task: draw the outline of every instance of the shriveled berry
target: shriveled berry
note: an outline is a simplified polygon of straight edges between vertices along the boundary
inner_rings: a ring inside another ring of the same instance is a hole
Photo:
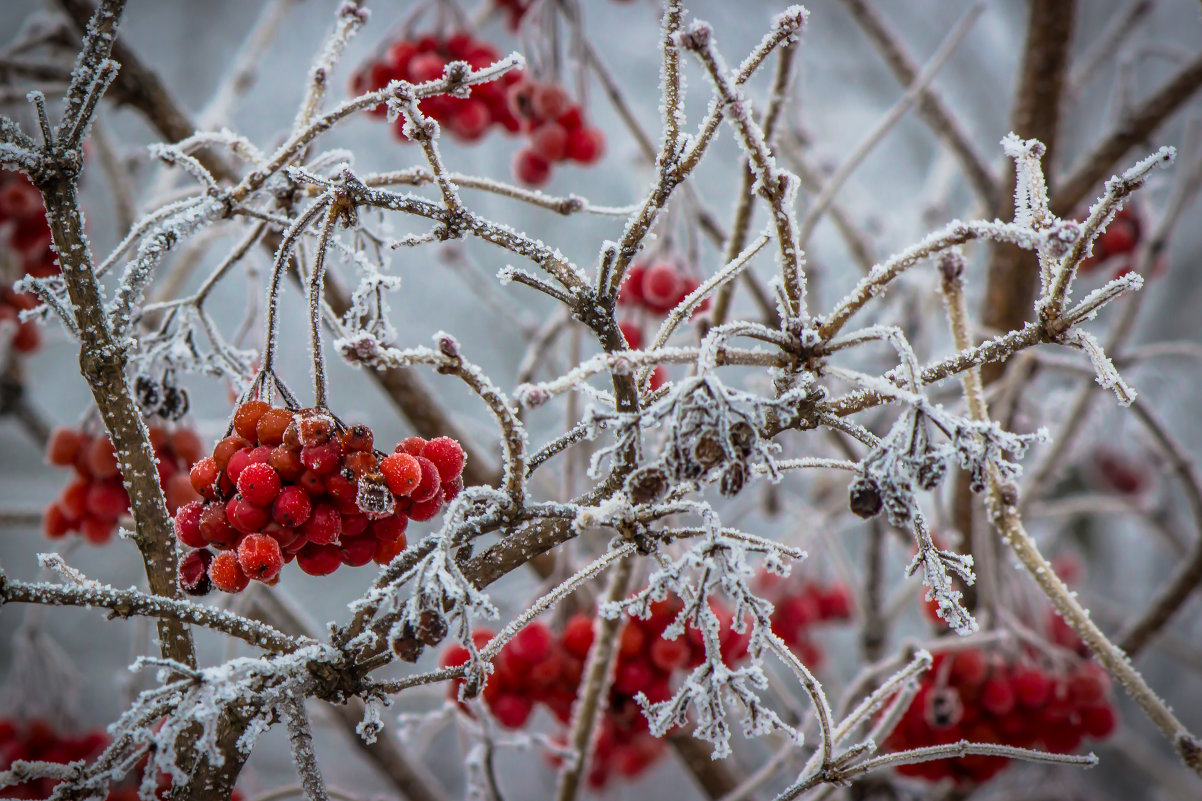
[[[236,484],[239,492],[245,500],[257,506],[269,506],[275,499],[281,491],[281,479],[278,473],[267,464],[258,463],[249,465],[238,475]]]
[[[214,556],[208,570],[209,577],[215,587],[225,592],[232,593],[239,593],[249,585],[249,579],[241,567],[237,556],[233,550],[227,550],[219,553]]]
[[[237,550],[238,563],[248,577],[261,581],[268,581],[278,575],[283,565],[283,558],[279,543],[272,537],[262,534],[248,534],[239,544]]]
[[[296,418],[299,444],[306,447],[320,445],[328,441],[334,433],[334,420],[324,413],[314,410],[307,410],[298,414]],[[287,432],[285,441],[287,445]]]
[[[179,587],[184,593],[194,596],[204,596],[212,590],[213,585],[208,574],[214,555],[209,550],[193,550],[180,558],[177,569],[177,579]]]

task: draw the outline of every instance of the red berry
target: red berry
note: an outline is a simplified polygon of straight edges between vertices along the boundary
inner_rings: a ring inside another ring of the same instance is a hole
[[[225,592],[232,593],[239,593],[249,585],[249,579],[244,572],[234,551],[222,551],[214,556],[208,570],[209,577],[215,587]]]
[[[184,466],[191,466],[200,459],[204,450],[203,442],[198,434],[192,428],[177,428],[169,436],[170,448]]]
[[[240,541],[237,550],[237,560],[243,571],[248,577],[261,581],[269,581],[278,575],[283,565],[283,558],[279,543],[272,537],[262,534],[249,534]]]
[[[428,441],[421,437],[410,437],[398,444],[394,452],[397,453],[406,453],[417,458]]]
[[[116,479],[91,484],[85,502],[86,511],[91,515],[103,520],[116,520],[128,510],[128,496],[121,482]]]
[[[394,494],[401,497],[408,497],[419,485],[422,478],[422,468],[416,457],[405,452],[399,452],[388,456],[381,460],[379,468],[390,491]],[[426,444],[423,439],[422,446]]]
[[[340,464],[342,455],[340,443],[335,439],[329,439],[324,443],[317,445],[306,445],[301,452],[301,461],[306,468],[319,475],[326,475],[335,471]]]
[[[567,158],[582,164],[592,164],[600,160],[604,153],[605,147],[605,136],[599,128],[586,127],[568,132],[567,140]]]
[[[307,410],[300,413],[294,420],[297,425],[295,435],[298,442],[290,444],[288,430],[286,430],[284,444],[290,445],[294,444],[306,447],[320,445],[328,441],[334,433],[334,421],[330,416],[322,412],[314,410]]]
[[[199,521],[200,533],[210,543],[231,548],[237,542],[239,533],[231,524],[227,517],[225,505],[219,502],[209,502],[202,510]]]
[[[573,616],[565,625],[562,635],[563,644],[566,650],[573,655],[582,659],[586,657],[594,639],[594,620],[589,616],[581,613]]]
[[[271,519],[270,512],[268,508],[253,504],[244,498],[237,496],[229,500],[226,505],[226,516],[232,526],[238,531],[244,534],[258,533]]]
[[[531,97],[531,110],[536,118],[542,120],[555,120],[565,113],[572,105],[566,91],[561,87],[554,84],[546,83],[535,85]]]
[[[256,399],[247,401],[239,406],[234,414],[233,423],[235,432],[249,442],[255,442],[257,435],[257,425],[261,417],[271,408],[269,404],[261,400]]]
[[[622,305],[639,305],[643,303],[642,284],[647,267],[641,262],[634,262],[627,270],[620,288],[618,299],[618,303]]]
[[[430,520],[440,512],[445,504],[442,496],[440,487],[434,496],[427,501],[411,503],[406,513],[410,519],[420,522]]]
[[[426,443],[421,452],[420,456],[432,462],[437,471],[440,483],[452,481],[461,475],[465,465],[466,457],[463,449],[457,441],[449,437],[438,437]]]
[[[681,638],[670,640],[659,638],[652,642],[650,650],[650,657],[653,664],[664,672],[670,672],[679,668],[683,668],[688,662],[691,650],[688,644]]]
[[[193,550],[180,558],[177,569],[178,585],[184,593],[194,596],[202,596],[207,594],[212,590],[213,585],[208,574],[209,569],[214,558],[213,554],[207,550]]]
[[[201,497],[193,488],[190,482],[189,476],[182,473],[176,473],[167,480],[163,487],[167,508],[173,515],[178,508],[187,503],[200,499]]]
[[[281,480],[279,474],[267,464],[258,463],[249,465],[240,472],[236,482],[237,488],[245,500],[257,506],[269,506],[281,491]]]
[[[299,486],[291,485],[282,488],[272,505],[272,518],[282,526],[294,528],[300,526],[308,520],[312,511],[312,504],[309,494]]]
[[[323,503],[315,505],[308,520],[300,527],[301,533],[309,542],[318,545],[326,545],[337,541],[341,528],[341,516],[337,509],[330,505]]]
[[[43,532],[49,539],[56,539],[64,536],[72,527],[72,520],[58,503],[52,503],[46,508],[43,518]]]
[[[443,504],[449,504],[463,490],[463,480],[461,476],[450,481],[443,482],[441,486],[441,491],[443,498]]]
[[[1042,671],[1035,668],[1025,667],[1019,667],[1014,672],[1013,679],[1016,696],[1019,703],[1023,706],[1029,708],[1038,708],[1044,705],[1050,696],[1053,684],[1051,679]]]
[[[1068,678],[1068,684],[1069,696],[1073,704],[1080,706],[1092,706],[1102,703],[1109,692],[1110,680],[1109,674],[1097,662],[1086,661],[1079,664],[1076,669]]]
[[[100,479],[114,478],[120,475],[118,462],[114,448],[106,435],[92,439],[87,454],[88,466],[92,475]]]
[[[979,649],[966,649],[953,655],[951,665],[951,679],[955,684],[965,686],[976,686],[985,681],[988,673],[988,663],[985,656]]]
[[[629,321],[621,321],[619,325],[620,330],[627,344],[629,349],[636,350],[641,349],[643,342],[643,338],[641,330],[636,323]]]
[[[373,448],[374,440],[373,431],[366,425],[355,425],[343,433],[341,440],[342,451],[349,455],[354,452],[361,452],[370,455]]]
[[[301,570],[309,575],[316,576],[328,575],[336,571],[341,564],[339,549],[334,545],[310,543],[297,552],[296,561]]]
[[[387,565],[398,555],[406,549],[407,545],[406,539],[402,533],[397,539],[392,541],[382,540],[377,540],[375,551],[372,558],[378,565]]]
[[[1117,726],[1117,717],[1112,707],[1105,704],[1083,708],[1079,712],[1082,727],[1087,735],[1096,739],[1104,739],[1110,736]]]
[[[398,512],[388,517],[372,521],[369,526],[373,536],[378,540],[385,542],[392,542],[403,538],[408,522],[408,517],[404,514]]]
[[[536,152],[549,162],[561,161],[566,157],[567,151],[568,133],[562,126],[555,122],[547,122],[535,129],[532,133],[530,139],[530,145]]]
[[[212,456],[218,471],[226,471],[231,457],[237,452],[245,448],[252,447],[251,442],[238,435],[231,435],[218,442],[214,449]]]
[[[292,422],[294,415],[292,411],[286,408],[272,407],[263,412],[256,424],[255,437],[260,445],[277,446],[283,442],[284,434]]]
[[[525,696],[508,693],[497,696],[488,707],[499,723],[509,728],[520,728],[525,724],[529,717],[533,708],[533,701]]]
[[[202,534],[200,528],[200,520],[204,505],[198,501],[194,501],[181,506],[176,512],[173,524],[175,534],[181,543],[192,548],[205,548],[209,543]]]
[[[282,445],[272,449],[268,457],[267,464],[273,468],[284,481],[295,481],[306,471],[301,459],[300,450]]]
[[[982,685],[980,700],[982,708],[996,717],[1002,717],[1009,714],[1014,708],[1016,700],[1014,688],[1008,678],[1004,674],[996,673]]]
[[[83,443],[83,437],[77,430],[65,427],[56,427],[52,432],[47,444],[46,457],[49,464],[62,467],[67,467],[74,464]]]
[[[473,142],[479,140],[486,132],[492,120],[488,106],[481,100],[474,98],[468,98],[456,107],[456,112],[448,124],[449,130],[457,137],[466,142]]]
[[[538,152],[531,147],[526,147],[518,151],[515,155],[512,166],[513,174],[520,182],[530,186],[541,186],[549,181],[551,174],[551,163]]]
[[[80,531],[88,542],[99,545],[107,543],[116,528],[116,521],[104,520],[89,516],[83,518],[80,524]]]
[[[642,295],[647,306],[653,311],[661,313],[668,311],[673,308],[679,296],[682,279],[675,266],[668,262],[658,262],[645,271],[642,281]]]

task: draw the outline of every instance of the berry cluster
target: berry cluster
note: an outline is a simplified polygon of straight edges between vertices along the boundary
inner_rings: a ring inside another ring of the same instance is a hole
[[[636,262],[630,265],[624,277],[618,299],[619,305],[645,310],[652,315],[665,316],[701,284],[699,279],[682,273],[678,265],[669,259],[652,263]],[[709,309],[711,303],[707,297],[698,307],[696,314],[703,313]]]
[[[380,90],[396,79],[417,83],[441,79],[447,64],[453,61],[464,61],[475,70],[487,67],[499,59],[499,54],[491,44],[475,39],[467,33],[457,33],[447,37],[428,35],[414,39],[402,39],[392,44],[381,58],[364,64],[353,77],[352,90],[357,94]],[[474,142],[482,138],[493,125],[515,134],[520,128],[519,120],[513,114],[507,99],[507,91],[521,80],[521,72],[511,71],[492,82],[473,85],[470,97],[454,97],[443,95],[425,98],[418,104],[422,113],[436,120],[461,142]],[[393,130],[399,141],[409,141],[403,130],[405,120],[399,117]],[[383,117],[386,113],[385,104],[379,104],[370,113]]]
[[[679,599],[673,598],[653,604],[650,618],[628,617],[619,634],[618,654],[606,712],[600,722],[588,779],[592,787],[602,789],[613,775],[635,777],[657,760],[665,748],[663,741],[653,736],[636,697],[642,692],[651,704],[669,699],[674,677],[701,664],[706,655],[700,630],[691,628],[675,640],[664,639],[663,632],[684,606]],[[481,696],[499,722],[512,729],[526,724],[537,703],[543,703],[559,722],[568,724],[580,685],[584,664],[595,635],[595,616],[581,613],[571,617],[558,637],[542,622],[534,621],[519,632],[498,653]],[[719,617],[721,654],[729,665],[746,657],[750,631],[734,632],[731,612],[713,602],[710,606]],[[456,643],[443,651],[440,664],[445,667],[465,664],[469,657],[468,651]],[[472,636],[479,649],[493,636],[491,632],[479,628]],[[457,699],[460,681],[454,681],[448,695]]]
[[[1135,252],[1142,238],[1143,226],[1139,215],[1132,205],[1127,205],[1116,213],[1114,217],[1093,243],[1091,255],[1082,262],[1079,268],[1081,273],[1095,272],[1102,264],[1117,259],[1114,277],[1118,277],[1133,269]]]
[[[274,584],[282,567],[295,558],[302,572],[317,576],[331,574],[341,565],[387,564],[406,547],[405,530],[410,520],[429,521],[461,490],[465,453],[454,439],[443,437],[428,441],[417,436],[403,441],[390,456],[373,451],[373,432],[366,426],[342,427],[326,413],[313,409],[297,411],[250,399],[235,410],[232,433],[217,443],[212,455],[198,460],[190,472],[191,486],[204,498],[181,506],[175,517],[175,534],[182,544],[193,549],[181,558],[179,572],[180,587],[192,595],[205,595],[213,586],[230,593],[243,591],[251,579]]]
[[[0,719],[0,773],[8,770],[16,761],[37,761],[64,764],[76,761],[96,759],[109,745],[111,740],[106,731],[100,730],[74,735],[59,732],[50,724],[39,720],[24,722]],[[3,788],[4,797],[16,799],[48,799],[58,781],[44,777]],[[144,759],[120,784],[110,786],[105,801],[137,801],[145,765]],[[169,774],[163,773],[158,776],[156,797],[165,801],[169,798],[172,782]],[[230,801],[241,801],[243,794],[235,789]]]
[[[46,218],[40,193],[23,174],[0,170],[0,247],[14,258],[16,262],[4,265],[12,278],[27,274],[37,277],[48,277],[59,272],[51,246],[51,233]],[[42,341],[38,323],[31,320],[20,322],[19,313],[37,307],[38,303],[34,295],[14,291],[7,281],[0,288],[0,323],[10,322],[15,328],[10,345],[18,352],[28,353],[37,349]]]
[[[837,583],[824,585],[814,581],[789,579],[764,570],[757,576],[756,587],[761,596],[771,601],[774,606],[771,622],[772,631],[783,640],[811,670],[820,667],[824,660],[824,652],[810,636],[811,627],[821,624],[849,621],[852,614],[852,600],[850,591],[845,584]]]
[[[53,431],[47,444],[46,459],[52,465],[71,468],[75,476],[62,491],[59,498],[47,507],[43,520],[44,533],[51,538],[59,538],[71,531],[79,532],[92,544],[103,544],[109,540],[121,517],[129,511],[129,499],[123,483],[115,451],[107,435],[91,435],[79,429],[60,427]],[[203,453],[203,445],[195,431],[187,427],[154,425],[149,427],[149,437],[155,453],[160,482],[170,513],[198,497],[189,480],[188,471]]]
[[[1125,495],[1141,495],[1146,493],[1155,485],[1156,471],[1153,465],[1146,459],[1134,454],[1124,452],[1111,446],[1100,446],[1094,451],[1088,473],[1089,477],[1109,491]]]
[[[511,109],[520,122],[520,129],[530,137],[528,143],[515,154],[512,167],[515,178],[526,185],[541,186],[550,180],[553,164],[569,160],[584,165],[595,164],[605,153],[605,136],[599,128],[586,124],[582,107],[572,102],[566,91],[555,83],[523,79],[510,88],[508,98]]]
[[[889,752],[966,740],[1048,750],[1057,754],[1076,750],[1086,736],[1103,740],[1115,730],[1118,721],[1110,700],[1110,680],[1105,670],[1092,661],[1079,660],[1058,669],[1042,668],[1027,659],[1012,661],[973,648],[950,654],[938,654],[909,707],[884,745]],[[971,755],[960,758],[939,760],[898,767],[900,774],[935,781],[950,777],[958,784],[982,783],[993,777],[1010,762],[999,756]]]

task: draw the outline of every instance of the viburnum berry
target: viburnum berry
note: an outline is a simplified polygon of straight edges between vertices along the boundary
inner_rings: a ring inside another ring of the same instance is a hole
[[[261,581],[269,581],[278,575],[283,565],[283,557],[279,543],[272,537],[260,534],[250,534],[241,540],[237,549],[237,559],[244,573],[250,578]]]
[[[532,146],[521,149],[515,154],[512,167],[514,175],[519,181],[529,186],[544,186],[551,178],[551,162],[541,153]]]
[[[381,460],[379,468],[390,490],[397,496],[410,496],[422,481],[422,468],[415,455],[404,452],[400,452],[388,456]],[[426,444],[423,439],[422,448]]]
[[[177,510],[173,523],[175,535],[183,545],[193,548],[203,548],[207,546],[208,542],[202,534],[200,528],[200,518],[204,508],[202,503],[198,501],[192,501],[182,506]]]
[[[439,437],[428,441],[422,450],[420,456],[430,461],[436,468],[440,483],[452,481],[460,477],[463,471],[466,460],[465,452],[457,441],[449,437]]]
[[[236,484],[238,491],[246,501],[257,506],[269,506],[280,493],[282,484],[279,474],[267,464],[263,463],[249,464],[239,475]]]
[[[248,442],[256,440],[258,423],[261,417],[271,408],[269,404],[261,400],[249,400],[240,405],[235,412],[233,418],[233,426],[236,433]]]
[[[338,546],[311,542],[297,552],[296,559],[298,565],[303,572],[313,576],[322,576],[331,574],[342,564]]]
[[[312,511],[312,505],[311,496],[300,487],[295,485],[289,485],[280,490],[272,505],[272,518],[280,525],[293,528],[300,526],[308,520]]]
[[[238,593],[245,589],[249,584],[250,579],[243,570],[234,551],[227,550],[217,553],[213,558],[208,571],[210,579],[215,587],[225,592],[232,593]]]

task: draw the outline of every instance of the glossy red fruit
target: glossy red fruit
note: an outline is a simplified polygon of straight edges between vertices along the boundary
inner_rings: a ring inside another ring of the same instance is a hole
[[[577,657],[582,659],[586,657],[595,637],[595,624],[593,618],[582,613],[578,613],[571,618],[565,626],[562,635],[563,644],[567,651]]]
[[[301,570],[307,574],[314,576],[324,576],[335,572],[342,563],[338,547],[333,545],[309,543],[297,552],[296,561]]]
[[[249,534],[240,541],[237,550],[238,563],[249,578],[261,581],[269,581],[278,575],[283,565],[283,557],[279,543],[272,537],[262,534]]]
[[[199,526],[201,534],[208,543],[226,547],[231,547],[236,544],[240,534],[231,524],[227,517],[225,504],[218,502],[210,502],[203,508],[199,520]]]
[[[1053,683],[1046,673],[1035,668],[1029,667],[1019,667],[1014,671],[1013,678],[1014,687],[1017,699],[1022,706],[1033,709],[1038,708],[1046,703],[1051,694]]]
[[[373,536],[379,541],[391,542],[403,537],[408,524],[408,518],[405,514],[397,513],[391,516],[373,521],[368,525]]]
[[[466,460],[465,452],[457,441],[449,437],[438,437],[427,442],[419,455],[432,462],[438,473],[440,483],[454,480],[462,474]]]
[[[257,435],[257,425],[261,417],[271,408],[269,404],[261,400],[253,399],[242,403],[235,411],[233,418],[233,426],[236,433],[249,442],[255,442]]]
[[[208,545],[208,541],[202,534],[200,528],[200,520],[204,505],[198,501],[194,501],[181,506],[176,512],[173,523],[174,531],[176,536],[182,544],[191,548],[204,548]]]
[[[232,593],[239,593],[249,585],[249,579],[241,567],[237,556],[234,551],[222,551],[214,556],[208,570],[209,577],[215,587],[225,592]]]
[[[282,526],[294,528],[302,525],[308,520],[312,512],[312,502],[308,493],[299,486],[291,485],[282,488],[274,500],[271,511],[272,519]]]
[[[1003,674],[996,673],[982,684],[980,699],[981,707],[998,718],[1007,715],[1014,709],[1016,701],[1016,695],[1012,684],[1008,677]]]
[[[326,545],[337,541],[341,528],[341,516],[337,509],[330,505],[323,503],[315,505],[309,518],[300,528],[301,534],[311,543],[318,545]]]
[[[419,485],[422,477],[422,470],[416,456],[402,451],[388,456],[381,460],[379,468],[390,491],[397,496],[404,497],[410,496]],[[423,439],[422,448],[426,444]]]
[[[245,500],[257,506],[270,506],[280,493],[282,484],[279,474],[267,464],[259,463],[249,465],[239,473],[236,484],[239,492]]]
[[[605,138],[603,133],[600,129],[592,127],[586,127],[568,132],[566,154],[568,159],[587,165],[593,164],[600,160],[604,154],[605,148]]]
[[[647,306],[656,312],[663,313],[674,307],[678,299],[682,285],[682,278],[674,265],[668,262],[657,262],[646,270],[642,279],[642,295]]]
[[[378,542],[371,534],[361,534],[357,536],[348,535],[344,533],[339,542],[339,555],[342,562],[349,566],[356,567],[364,565],[372,561],[377,549]]]
[[[433,499],[439,493],[441,481],[438,469],[433,462],[423,456],[418,456],[417,461],[421,471],[420,479],[409,494],[414,503],[422,503]]]
[[[387,565],[398,555],[406,549],[407,543],[405,536],[402,534],[394,540],[377,540],[375,550],[372,558],[378,565]]]
[[[533,149],[549,162],[555,162],[563,160],[567,154],[568,133],[562,126],[555,122],[548,122],[539,126],[531,133],[530,144]]]
[[[1092,706],[1102,703],[1105,699],[1109,691],[1110,677],[1103,667],[1092,661],[1081,662],[1068,678],[1069,697],[1073,703],[1079,706]]]
[[[334,472],[338,468],[342,458],[341,446],[337,439],[332,438],[321,444],[304,446],[301,451],[301,462],[309,470],[319,475],[327,475]]]
[[[445,504],[441,492],[441,487],[439,487],[434,496],[426,501],[411,503],[406,513],[409,518],[419,522],[423,522],[431,519],[439,513]]]
[[[394,453],[406,453],[417,458],[428,441],[421,437],[409,437],[399,443],[395,449]]]

